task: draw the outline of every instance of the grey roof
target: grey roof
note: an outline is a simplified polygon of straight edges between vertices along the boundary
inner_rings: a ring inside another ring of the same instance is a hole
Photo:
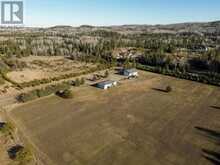
[[[107,81],[99,82],[98,85],[103,86],[110,84],[112,84],[116,81],[108,80]]]
[[[133,73],[137,72],[137,70],[133,68],[134,69],[125,69],[124,71],[129,73]]]

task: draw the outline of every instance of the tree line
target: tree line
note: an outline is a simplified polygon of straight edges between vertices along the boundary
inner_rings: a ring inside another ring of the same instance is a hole
[[[170,34],[151,34],[147,33],[135,34],[124,34],[103,30],[98,30],[96,31],[88,32],[72,35],[44,34],[35,36],[27,35],[14,37],[12,40],[10,37],[6,40],[0,42],[0,54],[2,58],[0,61],[0,70],[3,70],[8,67],[11,68],[21,68],[26,64],[18,64],[20,62],[3,60],[3,57],[10,57],[14,56],[19,57],[32,55],[39,56],[67,56],[71,59],[80,61],[98,63],[108,67],[118,65],[129,60],[133,61],[142,65],[165,69],[177,73],[192,73],[205,76],[212,78],[213,76],[218,79],[220,72],[220,49],[216,47],[220,43],[219,38],[207,35],[200,35],[192,33]],[[116,59],[113,55],[113,51],[117,48],[128,48],[130,47],[143,50],[142,55],[133,59]],[[83,36],[88,36],[93,38],[95,42],[87,42],[82,39]],[[206,47],[211,47],[210,51],[205,50]],[[185,51],[185,56],[181,55],[181,51]]]

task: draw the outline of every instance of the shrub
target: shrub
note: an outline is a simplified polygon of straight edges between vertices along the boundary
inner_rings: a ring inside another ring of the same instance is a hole
[[[47,96],[51,94],[51,91],[47,90],[47,88],[43,89],[38,89],[37,91],[37,95],[39,98],[42,97]]]
[[[57,92],[57,95],[63,98],[68,99],[73,98],[73,94],[72,94],[71,90],[67,89],[66,90]]]
[[[17,100],[21,102],[27,102],[38,98],[37,91],[38,90],[34,90],[32,91],[31,91],[27,93],[23,93],[18,96]]]
[[[23,165],[29,163],[33,158],[33,156],[30,149],[24,147],[20,145],[16,145],[12,147],[8,150],[8,153],[9,157],[15,161],[20,165]]]
[[[19,162],[20,165],[23,165],[29,163],[33,158],[33,156],[31,150],[27,148],[23,148],[17,152],[16,156],[15,161]]]
[[[85,83],[85,79],[83,78],[81,78],[80,83],[80,85],[84,85]]]
[[[172,87],[171,86],[167,86],[166,89],[167,94],[168,93],[172,91]]]
[[[34,100],[41,97],[48,96],[52,94],[54,94],[58,92],[59,91],[64,90],[68,90],[70,87],[71,86],[67,83],[65,82],[60,84],[54,85],[50,85],[44,88],[35,90],[25,93],[20,94],[17,98],[18,101],[21,102],[26,102]]]
[[[76,87],[80,86],[81,83],[78,77],[75,81],[75,86],[78,86]]]
[[[14,129],[13,125],[10,123],[0,123],[0,132],[2,132],[2,133],[7,135],[11,134],[11,133]]]

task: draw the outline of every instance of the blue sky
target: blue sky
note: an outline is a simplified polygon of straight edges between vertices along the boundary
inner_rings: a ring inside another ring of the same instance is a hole
[[[77,26],[86,24],[87,25],[111,25],[134,24],[164,24],[184,22],[196,22],[207,21],[220,20],[220,0],[24,0],[25,4],[25,26],[42,26],[67,25]]]

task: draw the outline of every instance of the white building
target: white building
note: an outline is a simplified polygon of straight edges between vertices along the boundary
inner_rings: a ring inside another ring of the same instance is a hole
[[[117,82],[116,81],[112,81],[108,80],[109,81],[104,81],[97,84],[97,87],[102,89],[106,90],[112,87],[117,86]]]
[[[125,76],[132,77],[138,77],[138,71],[135,69],[124,69],[123,72],[124,77]]]

